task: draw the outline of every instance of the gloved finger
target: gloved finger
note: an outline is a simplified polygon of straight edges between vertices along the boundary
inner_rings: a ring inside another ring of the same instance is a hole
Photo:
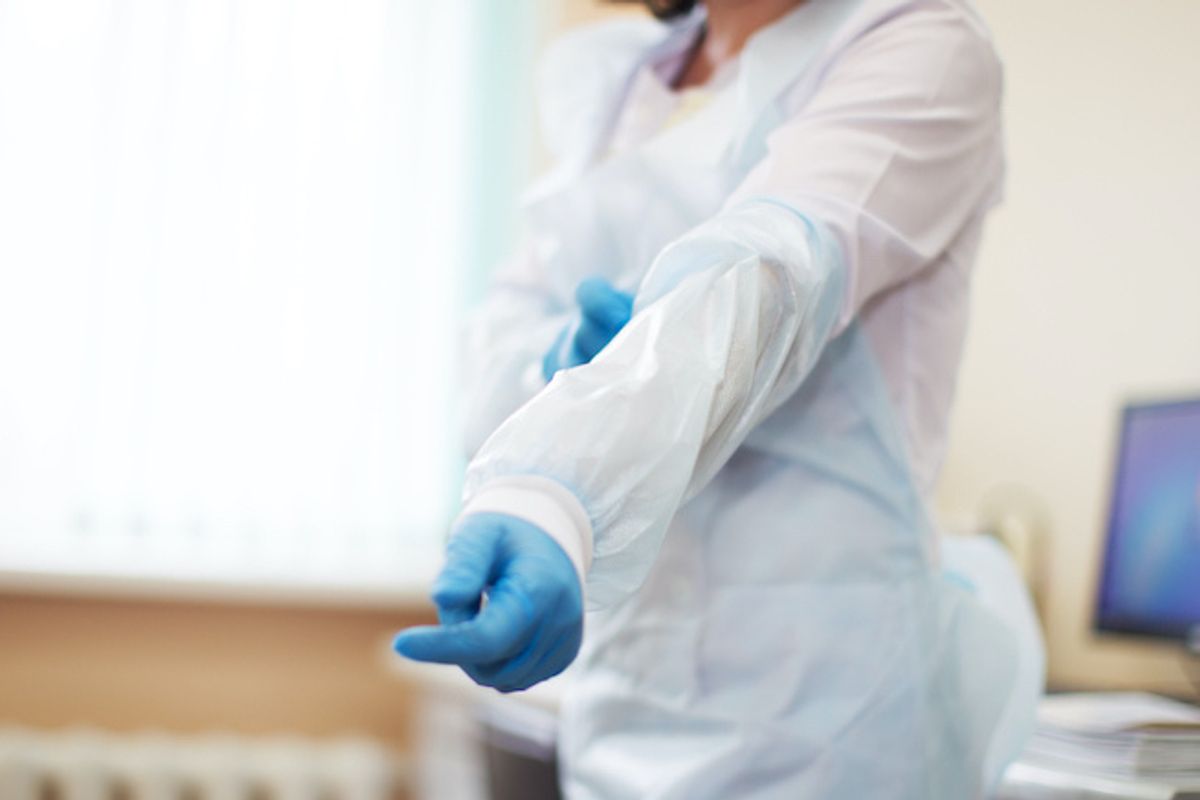
[[[526,678],[526,674],[531,671],[536,662],[529,654],[524,652],[513,658],[499,662],[481,665],[463,665],[463,671],[478,685],[494,688],[501,691],[507,691],[518,682]]]
[[[502,691],[508,691],[514,688],[524,688],[537,682],[533,676],[538,665],[555,644],[552,638],[535,633],[526,648],[513,657],[497,662],[464,666],[464,671],[478,684],[495,688]]]
[[[585,319],[581,324],[575,336],[574,343],[575,356],[583,363],[590,362],[608,343],[612,337],[612,332],[599,328],[593,323]]]
[[[467,517],[454,532],[447,544],[445,565],[435,581],[431,592],[433,601],[440,608],[468,607],[477,609],[484,590],[493,579],[499,562],[499,549],[502,533],[501,528],[472,517]]]
[[[468,674],[478,683],[492,687],[502,692],[522,691],[531,687],[560,673],[571,663],[577,650],[559,642],[550,641],[547,646],[539,648],[537,653],[531,653],[530,657],[512,661],[502,665],[489,665],[489,668],[469,670]]]
[[[632,296],[617,289],[604,278],[594,277],[581,281],[576,289],[576,300],[585,318],[591,320],[603,329],[614,332],[620,329],[630,319],[633,301]]]
[[[493,665],[482,674],[486,670],[475,669],[479,677],[472,675],[476,682],[493,687],[502,692],[521,691],[560,674],[572,663],[578,653],[581,637],[577,629],[573,634],[565,630],[561,634],[541,637],[538,650],[520,663],[511,662],[498,667]]]
[[[447,635],[447,631],[453,631],[457,626],[417,626],[400,631],[393,639],[392,646],[393,650],[399,654],[414,660],[441,663],[439,644],[440,640]],[[444,663],[457,663],[452,660]]]
[[[438,607],[437,612],[439,623],[444,626],[457,624],[466,622],[474,618],[479,612],[481,604],[476,603],[474,604],[451,607]]]
[[[560,643],[559,645],[546,652],[536,663],[532,665],[519,682],[510,686],[507,691],[522,690],[559,675],[572,663],[578,651],[578,647]]]
[[[582,628],[577,618],[568,614],[552,617],[538,626],[530,644],[525,650],[512,658],[501,662],[464,668],[468,675],[478,683],[496,688],[501,691],[514,691],[524,689],[561,672],[573,661],[579,650],[582,642]],[[561,610],[562,606],[556,603],[555,607]]]
[[[463,665],[496,662],[519,653],[529,642],[535,626],[528,604],[513,590],[497,589],[489,594],[488,602],[477,616],[469,621],[447,626],[424,626],[409,629],[398,634],[393,643],[394,649],[402,655],[420,661]]]

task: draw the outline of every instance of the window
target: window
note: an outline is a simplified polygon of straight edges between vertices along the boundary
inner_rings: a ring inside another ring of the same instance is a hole
[[[470,159],[464,159],[472,3],[173,0],[43,2],[0,0],[0,575],[8,579],[158,586],[395,595],[430,573],[455,498],[457,458],[451,389]]]

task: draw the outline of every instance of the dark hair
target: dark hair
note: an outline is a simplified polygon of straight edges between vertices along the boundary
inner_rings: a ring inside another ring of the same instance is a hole
[[[687,14],[693,10],[697,4],[697,0],[645,0],[645,3],[654,16],[661,20],[668,20]]]

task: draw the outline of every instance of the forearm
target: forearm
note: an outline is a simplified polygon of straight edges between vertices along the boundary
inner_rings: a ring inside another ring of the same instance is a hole
[[[563,373],[508,420],[490,438],[467,469],[467,501],[494,480],[514,475],[535,475],[558,482],[580,500],[590,522],[594,544],[586,590],[591,606],[607,605],[633,590],[643,580],[670,520],[683,500],[706,484],[758,422],[778,406],[799,384],[818,357],[844,301],[844,277],[840,257],[814,226],[787,208],[757,202],[715,218],[666,249],[653,265],[638,295],[638,310],[630,324],[589,364]],[[520,508],[503,509],[520,517]]]

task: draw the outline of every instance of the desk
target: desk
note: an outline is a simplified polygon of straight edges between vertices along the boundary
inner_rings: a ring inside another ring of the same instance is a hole
[[[521,770],[541,770],[552,784],[555,767],[553,754],[554,716],[569,672],[517,695],[501,695],[475,685],[457,669],[396,659],[389,662],[398,677],[420,687],[426,707],[421,716],[427,731],[418,735],[417,798],[457,797],[466,800],[487,800],[508,795],[496,792],[496,760],[488,750],[494,745],[497,727],[522,756]],[[1200,800],[1200,791],[1176,792],[1167,786],[1131,786],[1109,780],[1071,777],[1018,763],[1009,768],[1003,784],[990,800]],[[557,796],[546,792],[537,796],[551,798]],[[523,781],[533,780],[526,771]],[[517,741],[523,737],[527,740],[523,746]]]

